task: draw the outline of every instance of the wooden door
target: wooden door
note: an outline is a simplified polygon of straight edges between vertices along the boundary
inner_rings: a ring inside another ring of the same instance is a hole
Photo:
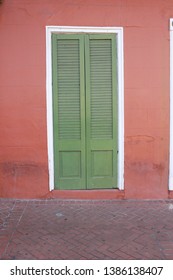
[[[87,122],[86,134],[87,138],[86,142],[87,146],[87,188],[115,188],[117,183],[117,76],[116,69],[117,65],[116,60],[116,39],[115,35],[109,34],[107,35],[89,35],[85,37],[86,75],[86,116]]]
[[[72,34],[53,34],[52,38],[53,80],[53,104],[54,136],[55,188],[60,189],[77,189],[116,188],[117,180],[117,77],[116,36],[112,34],[98,35],[80,34],[76,35]]]

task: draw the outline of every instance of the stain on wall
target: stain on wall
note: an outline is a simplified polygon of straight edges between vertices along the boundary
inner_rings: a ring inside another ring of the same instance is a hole
[[[0,168],[2,173],[7,177],[13,177],[30,176],[40,176],[43,172],[47,172],[47,168],[44,166],[37,163],[29,162],[2,162],[4,163],[0,163]]]

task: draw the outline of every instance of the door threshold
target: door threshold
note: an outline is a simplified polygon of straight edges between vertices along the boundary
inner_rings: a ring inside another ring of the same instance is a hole
[[[100,190],[54,190],[50,192],[49,193],[47,198],[52,198],[69,199],[124,199],[125,195],[125,192],[121,190],[116,189],[112,189],[102,190],[98,189]]]

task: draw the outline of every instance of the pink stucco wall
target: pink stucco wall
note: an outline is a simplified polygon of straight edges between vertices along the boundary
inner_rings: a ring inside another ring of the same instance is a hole
[[[73,192],[73,196],[70,192],[54,192],[51,196],[62,197],[93,197],[157,198],[168,198],[169,150],[169,71],[170,57],[169,20],[173,15],[173,0],[57,0],[4,0],[0,7],[0,197],[49,197],[48,174],[47,132],[46,113],[46,49],[45,26],[49,25],[62,26],[119,26],[124,28],[124,55],[125,139],[125,191],[121,194],[114,191]]]

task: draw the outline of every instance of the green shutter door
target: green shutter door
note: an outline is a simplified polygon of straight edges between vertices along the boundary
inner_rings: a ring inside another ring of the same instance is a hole
[[[116,68],[116,39],[115,35],[108,34],[110,35],[89,35],[85,37],[86,61],[86,104],[87,112],[86,110],[87,127],[86,131],[87,137],[87,188],[115,188],[117,184],[117,86],[116,75],[117,77]]]
[[[76,189],[115,188],[117,183],[117,107],[116,52],[116,39],[115,35],[108,34],[104,35],[63,35],[53,34],[53,84],[54,140],[55,183],[55,188],[62,189]]]
[[[79,35],[62,35],[53,34],[53,46],[52,50],[53,54],[53,107],[54,117],[53,115],[54,123],[54,164],[55,184],[55,188],[62,189],[81,189],[85,188],[86,181],[85,168],[85,107],[84,76],[84,38]]]

